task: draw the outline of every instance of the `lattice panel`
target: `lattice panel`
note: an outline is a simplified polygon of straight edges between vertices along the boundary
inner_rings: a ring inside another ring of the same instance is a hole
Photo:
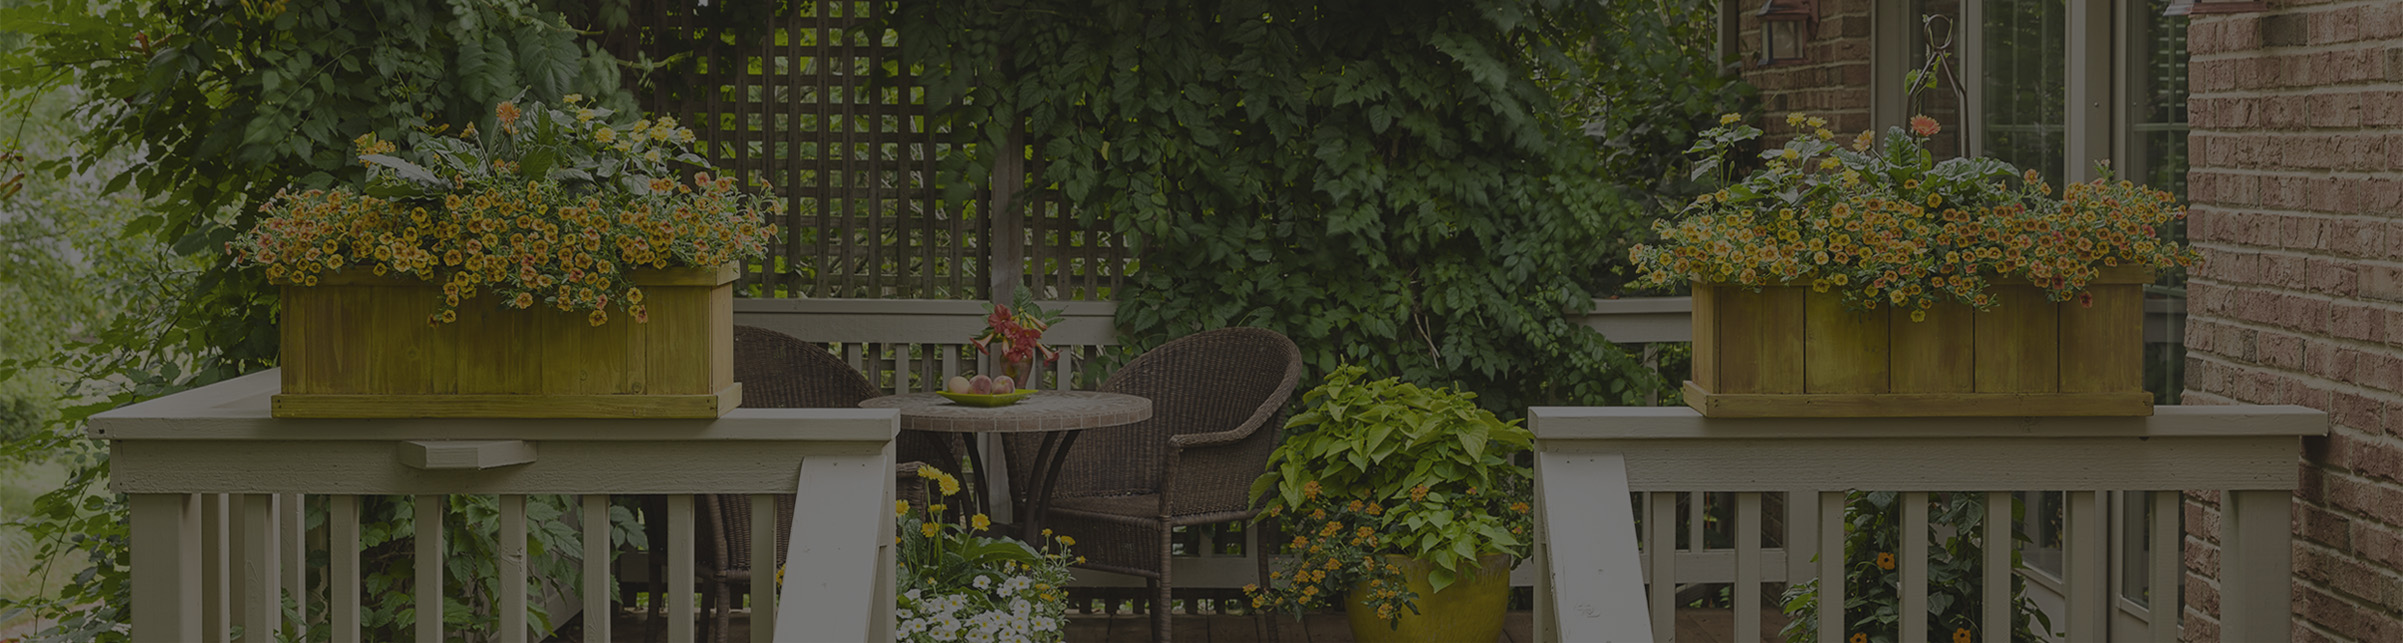
[[[699,134],[714,163],[751,181],[766,181],[793,206],[783,223],[791,233],[769,261],[748,270],[739,285],[759,297],[987,299],[993,234],[984,213],[990,190],[979,189],[968,203],[944,202],[937,164],[955,152],[951,135],[930,126],[924,93],[900,59],[896,34],[870,27],[896,7],[892,2],[833,1],[705,6],[673,0],[636,0],[631,25],[602,36],[603,43],[623,61],[660,61],[656,69],[626,75],[648,113],[673,116]],[[1109,300],[1122,283],[1130,258],[1105,221],[1079,225],[1073,211],[1031,168],[1020,234],[1025,235],[1022,282],[1044,299]],[[891,79],[872,85],[865,81],[879,68]]]
[[[791,232],[771,260],[746,272],[741,285],[759,297],[809,297],[978,299],[985,293],[984,223],[975,205],[944,202],[935,183],[938,160],[953,152],[944,135],[929,128],[923,90],[907,75],[869,86],[871,71],[899,69],[896,36],[867,26],[892,6],[882,2],[790,2],[768,7],[712,9],[687,2],[637,2],[633,29],[638,35],[639,51],[617,51],[620,58],[671,62],[635,82],[646,111],[676,117],[700,136],[714,164],[769,183],[792,205],[784,223]],[[723,11],[753,11],[758,15],[728,17]]]

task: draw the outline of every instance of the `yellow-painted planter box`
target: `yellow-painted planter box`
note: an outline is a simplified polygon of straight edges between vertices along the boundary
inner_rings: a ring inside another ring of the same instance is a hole
[[[1772,286],[1753,292],[1738,286],[1695,284],[1693,378],[1684,385],[1685,402],[1708,417],[2151,416],[2153,396],[2143,389],[2143,285],[2154,279],[2147,267],[2108,268],[2089,287],[2093,305],[2048,301],[2042,289],[2023,281],[1995,280],[1988,291],[1998,299],[1992,310],[1980,312],[1961,304],[1939,305],[1921,322],[1910,322],[1909,311],[1884,306],[1865,312],[1849,311],[1838,292],[1818,293],[1806,286]]]
[[[565,313],[552,309],[504,310],[486,293],[457,307],[457,322],[429,327],[426,320],[440,301],[440,286],[415,279],[340,274],[321,277],[317,286],[282,286],[282,393],[272,398],[274,416],[317,418],[473,417],[540,418],[715,418],[738,406],[741,392],[732,372],[732,284],[739,272],[730,264],[724,267],[632,271],[628,276],[644,290],[649,323],[639,323],[617,310],[603,326],[590,326],[585,312]]]

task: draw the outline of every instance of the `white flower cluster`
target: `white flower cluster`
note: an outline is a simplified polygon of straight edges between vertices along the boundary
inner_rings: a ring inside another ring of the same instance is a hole
[[[1035,579],[1024,575],[1013,575],[997,580],[998,574],[979,573],[968,583],[977,591],[930,594],[920,589],[912,589],[900,595],[896,635],[907,642],[1026,643],[1055,643],[1062,640],[1066,604],[1057,598],[1044,599]]]

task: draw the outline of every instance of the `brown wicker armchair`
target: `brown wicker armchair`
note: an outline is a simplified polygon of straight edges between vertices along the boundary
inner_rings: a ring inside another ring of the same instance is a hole
[[[1157,593],[1151,614],[1154,640],[1167,641],[1171,588],[1170,541],[1172,528],[1251,519],[1256,513],[1248,497],[1249,486],[1264,471],[1271,452],[1278,443],[1286,404],[1302,372],[1298,348],[1282,334],[1258,328],[1230,328],[1208,331],[1181,338],[1147,352],[1113,374],[1100,390],[1148,397],[1154,403],[1152,419],[1124,428],[1086,432],[1075,441],[1060,468],[1046,525],[1076,539],[1074,553],[1085,557],[1085,567],[1149,578]],[[1040,438],[1005,435],[1015,489],[1025,490],[1022,462],[1032,462]],[[1266,583],[1265,555],[1259,572]]]
[[[856,408],[861,401],[884,394],[856,370],[820,346],[772,330],[746,326],[734,327],[734,379],[743,386],[744,408]],[[715,615],[703,625],[704,640],[724,641],[736,591],[747,589],[754,566],[751,559],[751,508],[747,495],[701,495],[696,503],[698,572],[704,589],[704,610]],[[949,450],[941,436],[905,431],[896,438],[897,496],[923,503],[924,483],[915,474],[921,462],[950,462]],[[785,494],[777,500],[779,566],[789,543],[794,497]],[[665,580],[659,563],[654,562],[652,578]],[[663,586],[655,581],[654,597]],[[662,534],[653,536],[655,542],[664,542]]]

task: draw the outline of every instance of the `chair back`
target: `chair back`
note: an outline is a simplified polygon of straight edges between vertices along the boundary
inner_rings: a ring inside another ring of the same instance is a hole
[[[734,326],[733,379],[742,385],[743,408],[857,408],[860,402],[883,394],[864,375],[821,346],[773,330],[740,325]],[[716,550],[704,553],[702,561],[715,562],[719,570],[750,569],[751,511],[748,497],[736,495],[711,496],[698,503],[701,543]],[[906,463],[922,459],[938,461],[947,450],[932,436],[906,431],[895,439],[896,461]],[[778,499],[778,563],[789,544],[794,498],[782,494]],[[906,496],[914,490],[904,489],[899,492]]]
[[[1300,377],[1302,364],[1298,348],[1284,335],[1260,328],[1225,328],[1188,335],[1148,351],[1114,373],[1099,390],[1142,396],[1153,401],[1152,419],[1128,427],[1089,431],[1079,436],[1065,460],[1054,493],[1061,496],[1136,495],[1171,491],[1179,513],[1241,510],[1248,502],[1248,486],[1263,470],[1280,434],[1285,407]],[[1173,490],[1162,489],[1169,439],[1179,435],[1232,432],[1243,436],[1236,448],[1189,454],[1180,464]],[[1011,449],[1013,475],[1017,473],[1020,449]]]

